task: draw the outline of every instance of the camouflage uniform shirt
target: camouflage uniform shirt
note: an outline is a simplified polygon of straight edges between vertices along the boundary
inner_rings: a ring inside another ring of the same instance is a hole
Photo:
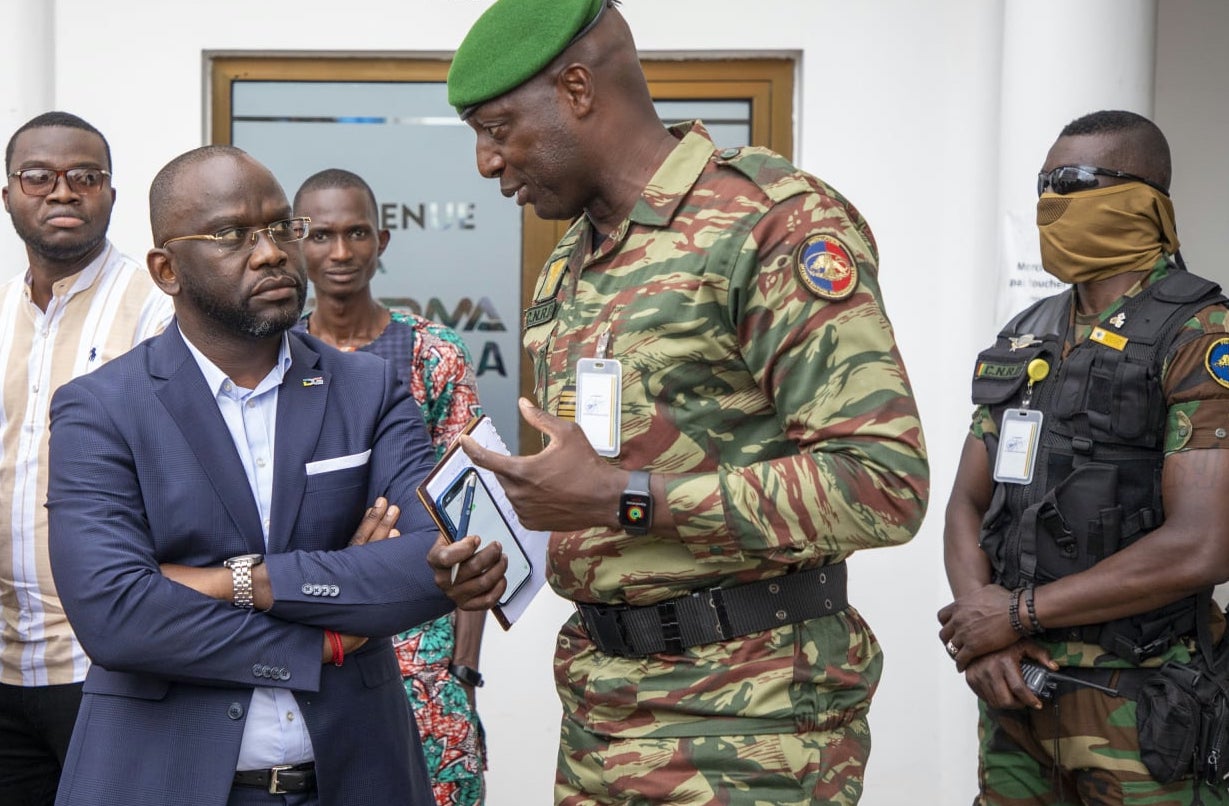
[[[700,123],[673,128],[680,141],[647,186],[629,216],[594,249],[594,231],[584,215],[573,225],[546,264],[525,317],[525,345],[534,364],[537,394],[545,410],[564,415],[573,407],[576,359],[593,356],[603,333],[622,369],[621,467],[685,475],[669,484],[665,501],[682,537],[635,536],[604,528],[551,535],[547,578],[558,593],[574,601],[646,605],[712,586],[728,586],[840,561],[857,549],[902,544],[916,532],[924,512],[928,473],[918,414],[877,286],[875,244],[865,220],[834,190],[766,149],[746,148],[717,152]],[[627,737],[774,733],[836,728],[864,714],[881,672],[881,654],[873,633],[852,607],[840,614],[642,660],[598,653],[573,616],[558,635],[555,677],[566,714],[594,733]],[[817,234],[837,242],[854,261],[853,285],[838,302],[808,291],[796,264],[801,247]]]

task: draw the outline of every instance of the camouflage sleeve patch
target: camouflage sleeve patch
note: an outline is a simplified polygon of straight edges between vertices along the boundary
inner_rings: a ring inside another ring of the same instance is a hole
[[[1164,370],[1162,384],[1168,410],[1164,446],[1165,453],[1202,449],[1229,448],[1229,337],[1226,333],[1226,311],[1222,305],[1214,305],[1201,311],[1184,325],[1189,337],[1179,343],[1167,360]]]
[[[794,254],[794,268],[803,285],[819,298],[834,301],[844,300],[853,294],[858,285],[858,268],[850,254],[850,250],[835,237],[822,233],[811,235],[799,245]]]

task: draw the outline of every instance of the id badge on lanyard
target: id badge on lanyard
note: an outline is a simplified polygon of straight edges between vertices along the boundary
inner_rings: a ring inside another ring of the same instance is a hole
[[[620,451],[622,374],[620,361],[608,358],[582,358],[577,361],[576,388],[576,420],[597,453],[602,456],[611,457],[617,456]]]
[[[1033,478],[1039,443],[1042,432],[1043,412],[1029,409],[1034,384],[1044,379],[1049,374],[1049,364],[1043,359],[1034,359],[1027,366],[1028,385],[1020,408],[1006,409],[1001,424],[993,477],[996,482],[1029,484]]]
[[[622,372],[620,361],[609,357],[611,335],[609,329],[599,337],[595,352],[597,357],[578,359],[576,371],[576,421],[597,453],[602,456],[615,457],[620,453]]]
[[[1042,411],[1012,408],[1005,411],[1002,421],[993,477],[996,482],[1027,484],[1032,480],[1043,421]]]

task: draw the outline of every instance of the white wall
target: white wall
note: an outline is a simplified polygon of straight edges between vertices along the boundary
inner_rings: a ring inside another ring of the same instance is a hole
[[[1224,0],[1160,0],[1158,21],[1155,119],[1169,138],[1174,164],[1172,188],[1182,252],[1190,269],[1229,287],[1229,82],[1229,3]]]
[[[941,558],[942,513],[969,413],[967,382],[973,356],[993,328],[1000,166],[1008,158],[1039,166],[1058,127],[1073,115],[1110,105],[1114,87],[1053,121],[1054,128],[1004,154],[1000,112],[1005,10],[1027,0],[756,0],[625,0],[624,9],[643,51],[672,52],[800,52],[796,161],[846,193],[869,219],[879,240],[885,298],[919,400],[932,459],[933,495],[926,524],[912,545],[854,557],[851,598],[877,630],[888,659],[871,716],[875,744],[864,801],[869,806],[966,803],[974,796],[975,703],[937,642],[935,613],[948,599]],[[351,0],[344,4],[300,0],[288,15],[283,4],[243,0],[179,3],[150,0],[54,0],[53,35],[41,51],[2,56],[9,73],[30,78],[0,86],[0,105],[9,129],[51,106],[75,112],[105,131],[113,148],[118,196],[111,233],[117,245],[139,258],[148,246],[146,189],[154,173],[171,157],[204,141],[203,51],[390,51],[417,54],[450,52],[486,4],[483,0]],[[1157,117],[1174,144],[1178,216],[1187,256],[1204,271],[1223,268],[1229,230],[1224,134],[1229,113],[1229,9],[1223,0],[1162,0],[1158,26]],[[570,610],[566,603],[545,593],[513,632],[504,635],[492,622],[482,664],[489,684],[479,695],[491,745],[491,806],[549,803],[559,707],[549,677],[554,628]],[[1035,43],[1036,59],[1063,60],[1092,33],[1056,25]],[[10,274],[26,265],[11,239],[0,244]],[[44,0],[5,0],[37,19]],[[1044,0],[1037,11],[1060,19],[1067,3]],[[31,91],[47,80],[50,94]]]

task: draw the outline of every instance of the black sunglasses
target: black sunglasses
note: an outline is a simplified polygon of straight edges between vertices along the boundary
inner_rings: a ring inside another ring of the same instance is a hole
[[[1038,173],[1037,184],[1037,193],[1040,197],[1047,187],[1052,189],[1057,194],[1064,195],[1074,192],[1092,189],[1098,186],[1097,176],[1108,176],[1143,183],[1168,196],[1168,191],[1156,183],[1144,178],[1131,174],[1115,170],[1083,165],[1059,166],[1049,172]]]

